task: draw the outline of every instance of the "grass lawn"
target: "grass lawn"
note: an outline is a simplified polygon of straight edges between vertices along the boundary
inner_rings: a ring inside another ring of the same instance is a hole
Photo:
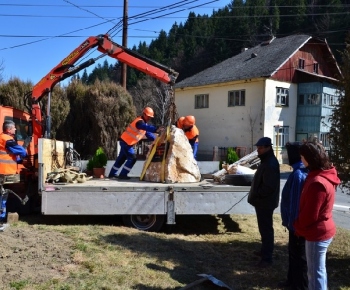
[[[9,254],[0,255],[0,261],[5,262],[10,258],[21,270],[18,275],[10,274],[16,272],[15,266],[8,272],[0,270],[0,289],[58,289],[62,290],[77,289],[142,289],[146,290],[169,289],[180,289],[186,285],[199,279],[198,274],[209,274],[222,281],[233,289],[277,289],[277,283],[286,278],[287,264],[287,244],[288,234],[281,225],[280,215],[274,215],[275,234],[274,265],[267,269],[256,269],[253,265],[259,260],[251,252],[259,248],[260,240],[255,215],[209,216],[178,216],[176,226],[167,226],[163,232],[157,233],[142,232],[134,229],[123,227],[120,222],[109,217],[92,217],[78,221],[78,217],[61,217],[49,220],[42,217],[33,220],[29,218],[16,223],[0,235],[0,242],[8,246]],[[336,236],[328,251],[327,264],[329,289],[350,289],[350,231],[339,229]],[[190,289],[220,289],[211,282],[206,282]],[[28,251],[29,237],[37,237],[32,250]],[[33,262],[36,256],[39,264],[25,268],[23,264]],[[16,240],[24,245],[17,245],[17,252],[14,251]],[[25,231],[32,234],[21,238]],[[46,262],[46,259],[54,259],[55,263]],[[45,251],[36,253],[35,247]],[[11,246],[10,238],[15,239]],[[17,261],[17,256],[21,258],[21,262]],[[45,263],[45,268],[39,265]],[[22,241],[28,239],[27,243]]]

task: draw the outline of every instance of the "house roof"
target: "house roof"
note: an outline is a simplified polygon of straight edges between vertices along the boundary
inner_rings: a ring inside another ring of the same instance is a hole
[[[231,81],[263,77],[270,77],[301,47],[312,37],[307,35],[294,35],[285,37],[273,39],[271,42],[264,42],[237,55],[209,68],[181,81],[175,85],[175,88],[194,87],[213,84],[223,83]]]

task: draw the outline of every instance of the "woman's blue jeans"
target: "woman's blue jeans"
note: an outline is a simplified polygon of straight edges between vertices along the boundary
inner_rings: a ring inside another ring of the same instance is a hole
[[[308,284],[309,282],[308,289],[311,290],[327,290],[327,282],[326,259],[326,255],[328,247],[334,238],[328,239],[329,240],[315,242],[307,241],[305,243],[306,256],[308,269]]]

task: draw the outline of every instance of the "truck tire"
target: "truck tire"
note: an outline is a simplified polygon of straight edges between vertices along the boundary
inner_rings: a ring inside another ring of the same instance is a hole
[[[228,184],[239,186],[251,186],[252,181],[254,176],[254,174],[228,174],[226,175],[225,176],[225,183]]]
[[[164,224],[165,220],[165,216],[163,215],[123,215],[123,222],[125,226],[135,228],[139,230],[151,232],[157,232],[161,229]]]

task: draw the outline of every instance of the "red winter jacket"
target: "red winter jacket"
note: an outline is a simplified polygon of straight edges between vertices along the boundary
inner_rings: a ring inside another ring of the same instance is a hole
[[[299,236],[303,236],[308,241],[323,241],[332,238],[336,232],[336,227],[332,215],[335,196],[335,188],[340,182],[334,167],[328,170],[316,170],[310,171],[305,181],[301,195],[299,210],[299,215],[297,219],[294,223],[295,233]]]

